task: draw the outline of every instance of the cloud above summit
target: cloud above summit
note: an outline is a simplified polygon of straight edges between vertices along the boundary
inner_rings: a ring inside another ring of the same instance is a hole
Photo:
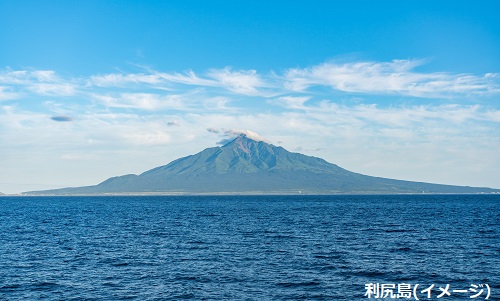
[[[220,130],[212,128],[208,128],[207,131],[212,133],[219,134],[219,136],[223,138],[216,144],[222,145],[226,144],[231,141],[237,137],[241,135],[244,135],[248,138],[255,141],[262,141],[267,143],[271,142],[267,139],[266,139],[257,133],[253,131],[245,129],[232,129],[228,130],[224,129],[220,129]]]

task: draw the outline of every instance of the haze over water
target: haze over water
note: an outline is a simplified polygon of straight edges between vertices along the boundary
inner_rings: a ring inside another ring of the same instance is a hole
[[[175,197],[152,196],[144,197],[10,197],[0,198],[0,300],[309,300],[366,300],[365,283],[419,284],[423,290],[435,283],[435,293],[439,293],[438,288],[450,284],[450,289],[469,289],[472,284],[488,284],[491,288],[491,300],[498,300],[500,289],[500,195],[420,195],[380,196],[217,196]],[[453,293],[439,300],[469,300],[470,294]],[[486,292],[475,300],[485,300]]]

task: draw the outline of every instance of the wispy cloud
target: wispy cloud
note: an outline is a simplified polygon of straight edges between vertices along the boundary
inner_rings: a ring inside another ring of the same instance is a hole
[[[417,105],[409,106],[405,105],[393,106],[386,108],[373,104],[343,105],[324,101],[317,105],[305,106],[301,107],[304,111],[306,116],[317,118],[321,121],[332,124],[338,123],[357,124],[360,122],[367,123],[373,126],[378,124],[387,126],[410,127],[437,122],[442,122],[452,124],[461,124],[468,121],[481,122],[498,122],[498,116],[499,110],[482,107],[478,105],[460,105],[456,104],[432,105]]]
[[[49,70],[13,70],[9,68],[0,71],[0,83],[7,84],[29,84],[34,82],[45,83],[54,83],[59,81],[59,79],[56,75],[55,71]]]
[[[70,96],[75,95],[76,91],[75,87],[71,84],[65,83],[59,84],[55,84],[35,83],[37,84],[33,84],[29,85],[28,89],[33,92],[37,94],[51,96]]]
[[[115,101],[109,103],[116,107],[134,107],[146,109],[160,108],[176,99],[176,95],[195,95],[218,100],[218,107],[223,103],[221,97],[225,97],[225,103],[229,99],[235,100],[253,97],[268,100],[270,104],[285,104],[289,108],[299,109],[306,102],[320,95],[330,97],[328,90],[313,88],[324,87],[340,92],[368,95],[389,96],[393,95],[426,98],[454,98],[500,94],[500,76],[496,73],[489,73],[481,75],[440,72],[417,72],[416,68],[425,62],[422,60],[396,60],[389,62],[373,62],[367,61],[343,63],[335,62],[324,63],[308,68],[292,68],[280,73],[272,71],[260,74],[255,70],[235,70],[229,67],[221,69],[211,69],[199,75],[192,70],[180,73],[176,72],[169,73],[148,69],[135,73],[112,73],[76,78],[65,78],[50,70],[13,70],[9,68],[0,71],[0,100],[16,99],[21,95],[36,95],[52,97],[78,96],[92,100],[95,95],[101,95],[105,98],[114,95]],[[133,93],[140,98],[131,99]],[[123,99],[116,96],[124,94]]]
[[[155,74],[167,82],[177,83],[187,85],[198,86],[211,87],[218,86],[218,82],[208,78],[202,78],[197,75],[194,71],[191,70],[183,73],[173,73],[171,74],[167,73],[155,72]]]
[[[112,74],[99,75],[91,76],[88,82],[89,85],[93,85],[101,87],[125,87],[131,84],[150,84],[148,85],[158,84],[162,82],[162,78],[158,75],[154,74],[134,74],[110,73]]]
[[[2,84],[9,87],[9,89],[18,93],[34,94],[50,96],[70,96],[75,94],[78,86],[71,80],[65,79],[57,76],[55,71],[49,70],[20,70],[14,71],[10,69],[6,69],[1,71],[0,72],[0,84]]]
[[[279,97],[276,99],[272,99],[267,102],[273,105],[276,105],[281,106],[288,109],[309,109],[305,105],[306,102],[312,98],[311,96],[282,96],[284,97]]]
[[[164,93],[160,94],[152,93],[124,93],[92,94],[92,99],[101,105],[107,108],[122,108],[149,111],[157,111],[172,110],[186,112],[215,111],[235,112],[235,108],[229,107],[230,99],[220,96],[210,96],[198,90],[189,91],[185,94],[178,94]]]
[[[8,87],[0,86],[0,101],[5,100],[11,100],[16,99],[20,97],[20,95],[19,93],[11,92],[11,89]]]
[[[432,98],[500,93],[500,77],[495,73],[488,73],[483,75],[463,74],[440,72],[416,72],[415,68],[424,64],[425,60],[395,60],[390,62],[372,62],[368,61],[343,63],[335,62],[325,63],[308,68],[291,68],[280,74],[270,72],[266,74],[258,74],[256,70],[234,70],[229,67],[221,69],[211,69],[203,75],[199,75],[192,71],[181,73],[166,73],[148,69],[149,73],[111,74],[90,77],[90,82],[100,87],[123,87],[129,84],[141,85],[142,84],[157,88],[172,89],[179,85],[208,88],[217,88],[239,95],[268,97],[274,97],[290,93],[310,93],[309,89],[318,86],[328,87],[334,90],[342,92],[384,95],[397,95]]]
[[[292,91],[303,92],[314,86],[328,86],[337,91],[376,94],[394,94],[421,97],[443,97],[461,94],[465,95],[472,94],[500,93],[500,86],[495,75],[491,73],[481,76],[466,74],[455,74],[442,72],[422,73],[414,71],[415,67],[421,65],[424,61],[414,60],[395,60],[391,62],[367,62],[341,63],[326,63],[309,68],[299,69],[301,68],[290,69],[285,73],[286,87]]]
[[[181,95],[163,95],[148,93],[122,93],[116,96],[104,95],[95,94],[94,98],[102,102],[104,106],[112,108],[128,108],[146,110],[173,109],[176,110],[182,110],[186,109],[186,105]]]
[[[246,70],[234,71],[230,68],[226,68],[221,70],[211,70],[208,75],[212,78],[216,80],[218,84],[227,89],[236,93],[246,95],[261,95],[264,93],[259,89],[268,86],[270,86],[270,84],[261,79],[255,70]]]
[[[259,76],[255,70],[242,70],[234,71],[229,67],[222,69],[211,69],[203,76],[199,76],[192,70],[182,73],[168,73],[149,70],[149,74],[141,73],[124,74],[120,73],[116,73],[94,76],[88,81],[89,85],[93,85],[101,87],[127,87],[127,85],[145,85],[151,88],[164,89],[174,89],[178,85],[184,85],[196,87],[214,88],[218,88],[242,95],[264,95],[268,93],[260,88],[269,88],[270,84]]]

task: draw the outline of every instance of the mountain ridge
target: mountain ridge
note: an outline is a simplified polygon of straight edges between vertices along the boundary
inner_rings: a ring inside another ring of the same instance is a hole
[[[23,194],[52,194],[56,195],[87,194],[246,194],[298,194],[302,193],[313,194],[366,193],[384,193],[388,194],[401,193],[485,193],[500,192],[492,188],[447,185],[389,179],[364,175],[346,170],[323,159],[298,153],[290,152],[283,148],[261,141],[252,140],[243,134],[222,146],[207,148],[200,152],[174,160],[167,164],[146,171],[138,175],[131,174],[109,178],[98,185],[27,192]]]

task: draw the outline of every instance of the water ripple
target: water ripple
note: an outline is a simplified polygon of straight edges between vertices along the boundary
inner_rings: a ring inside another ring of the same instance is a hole
[[[494,292],[500,291],[500,196],[308,196],[166,197],[60,197],[0,198],[0,300],[314,300],[363,300],[365,283],[449,284],[466,289],[473,283],[488,283]],[[445,300],[461,300],[454,295]]]

